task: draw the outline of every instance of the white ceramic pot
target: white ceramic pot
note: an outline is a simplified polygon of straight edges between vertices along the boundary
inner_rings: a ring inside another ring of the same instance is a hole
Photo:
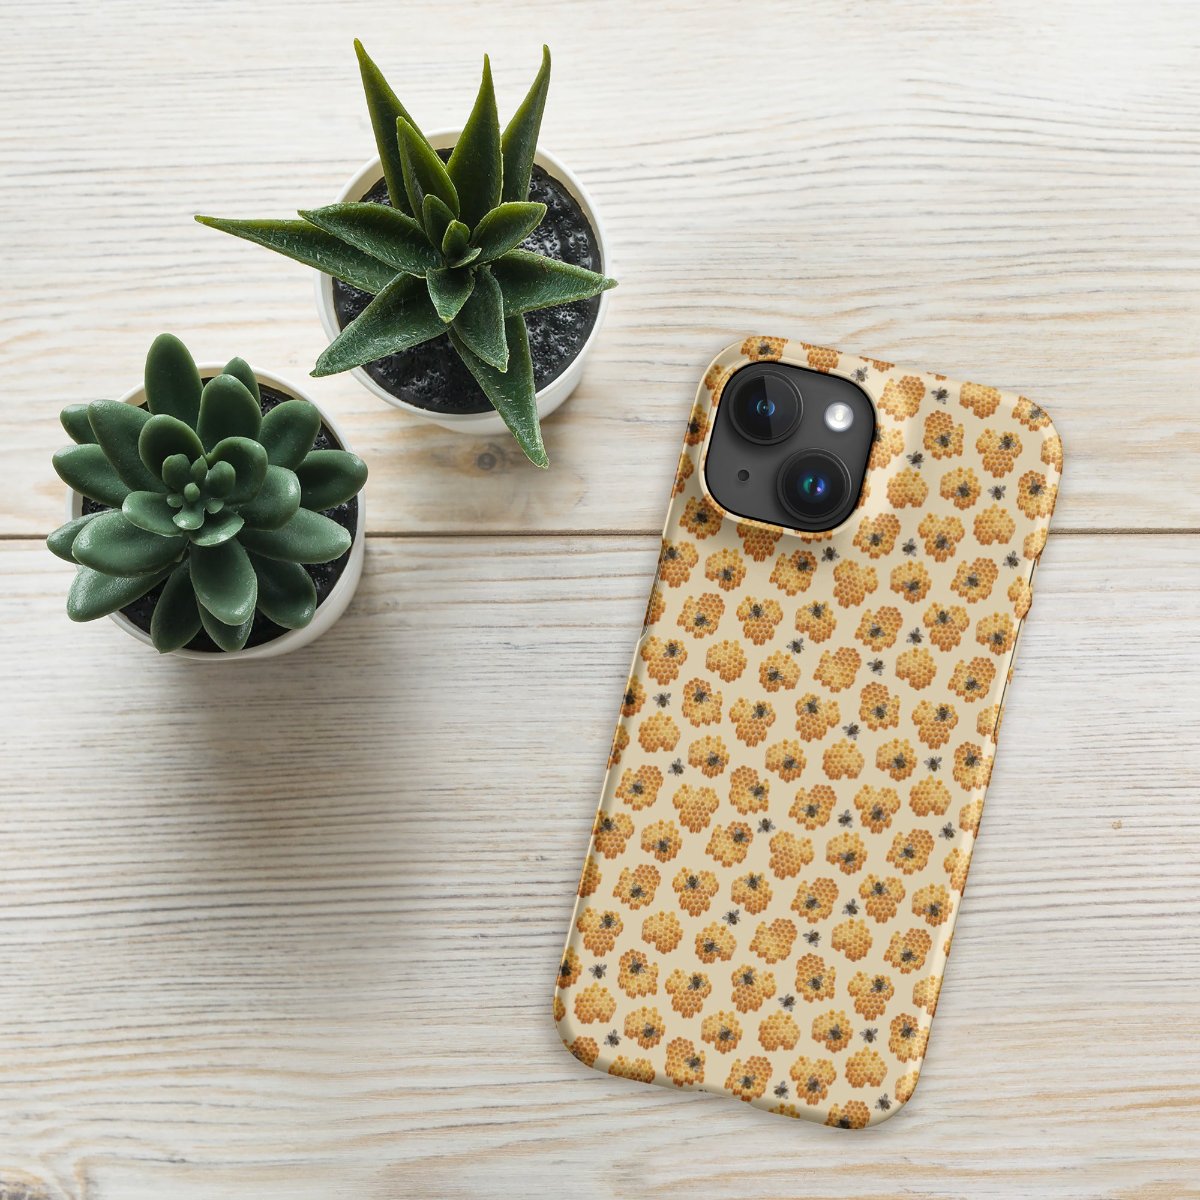
[[[361,577],[365,548],[365,507],[361,490],[358,494],[358,515],[356,529],[346,566],[327,598],[317,606],[312,621],[304,628],[287,631],[270,641],[237,651],[197,651],[184,648],[171,652],[170,656],[205,663],[258,660],[286,654],[311,643],[332,627],[345,611],[357,588]],[[303,390],[277,376],[255,369],[255,375],[260,383],[293,397],[313,403],[320,413],[324,424],[343,449],[351,449],[338,425]],[[149,647],[153,645],[148,634],[132,622],[121,611],[111,614],[111,619],[126,632]],[[145,403],[145,389],[139,385],[120,397],[121,401],[139,406]],[[69,519],[82,515],[83,496],[72,490],[68,503]],[[202,363],[197,365],[201,378],[207,378],[221,373],[224,363]]]
[[[475,434],[504,432],[506,428],[499,414],[492,409],[484,413],[460,414],[431,412],[402,400],[383,387],[362,368],[353,368],[350,373],[367,389],[389,404],[449,430]],[[559,376],[536,393],[538,415],[543,419],[558,408],[577,386],[582,376],[584,362],[598,335],[612,294],[607,290],[601,293],[596,321],[578,354]],[[539,147],[535,154],[535,162],[566,187],[579,205],[595,232],[599,248],[603,274],[612,275],[612,269],[604,230],[594,205],[579,180],[555,157]],[[374,157],[354,174],[336,198],[337,203],[358,202],[383,178],[380,158]],[[316,272],[316,293],[318,310],[326,334],[331,341],[341,332],[334,306],[333,278],[322,272]],[[434,149],[449,149],[457,143],[459,130],[442,130],[427,136]]]

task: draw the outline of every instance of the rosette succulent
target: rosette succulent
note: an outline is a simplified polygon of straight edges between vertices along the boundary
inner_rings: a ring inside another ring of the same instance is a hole
[[[523,313],[592,297],[617,282],[601,274],[519,248],[542,221],[547,207],[528,201],[531,173],[551,73],[548,48],[530,91],[503,131],[500,127],[489,61],[485,56],[481,85],[472,111],[447,162],[432,147],[359,42],[354,43],[390,204],[366,202],[337,204],[299,212],[299,220],[231,220],[198,215],[197,220],[307,264],[375,297],[322,353],[312,374],[319,376],[341,372],[411,348],[445,334],[530,460],[539,466],[548,466],[535,401],[534,374]]]
[[[79,566],[66,603],[70,618],[88,621],[122,609],[163,585],[153,609],[149,636],[161,653],[184,647],[203,628],[223,651],[243,648],[258,612],[287,630],[309,624],[318,605],[314,581],[303,565],[330,562],[348,551],[352,538],[343,526],[322,513],[356,496],[366,479],[366,467],[356,455],[340,449],[313,449],[321,424],[320,412],[307,400],[287,399],[264,412],[258,381],[248,364],[237,358],[204,384],[190,354],[178,339],[164,333],[152,345],[145,363],[145,407],[111,400],[72,405],[62,410],[61,422],[75,444],[54,455],[53,464],[61,479],[93,503],[93,508],[49,535],[48,546],[56,555]]]

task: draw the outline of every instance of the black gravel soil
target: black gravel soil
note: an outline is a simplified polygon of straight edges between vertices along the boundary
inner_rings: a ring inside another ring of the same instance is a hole
[[[305,569],[312,578],[316,589],[318,606],[325,601],[345,569],[350,555],[350,550],[330,563],[305,565]],[[135,625],[148,634],[150,630],[152,615],[166,581],[120,611]],[[288,631],[257,612],[246,646],[251,647],[271,641]],[[348,531],[353,541],[358,525],[358,496],[323,513]],[[264,415],[277,405],[294,397],[260,383],[261,408]],[[323,422],[313,444],[313,449],[339,449],[344,448]],[[205,652],[224,653],[203,629],[185,648]],[[84,497],[82,509],[83,514],[104,511],[110,507]]]
[[[363,368],[388,392],[409,403],[432,412],[466,414],[489,412],[492,406],[444,335],[406,352],[381,359]],[[598,239],[588,219],[564,185],[536,164],[533,169],[529,200],[547,204],[547,214],[537,229],[522,243],[522,248],[598,272],[602,270]],[[579,353],[597,321],[600,297],[525,314],[537,389],[541,389],[560,375]],[[372,296],[334,279],[333,283],[335,312],[342,329],[366,307]],[[382,179],[363,197],[367,201],[388,204],[386,185]],[[440,152],[447,159],[449,150]]]

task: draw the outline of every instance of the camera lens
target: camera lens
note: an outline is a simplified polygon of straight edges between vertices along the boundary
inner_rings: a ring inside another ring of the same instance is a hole
[[[847,467],[835,456],[819,450],[807,450],[788,459],[778,477],[779,496],[782,503],[805,527],[831,528],[852,502],[850,476]]]
[[[782,374],[772,371],[752,371],[733,381],[729,402],[734,426],[743,438],[761,444],[771,444],[785,439],[797,425],[801,411],[801,396],[794,384]]]

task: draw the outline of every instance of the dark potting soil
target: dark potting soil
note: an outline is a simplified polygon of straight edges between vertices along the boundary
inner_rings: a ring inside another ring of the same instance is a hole
[[[492,406],[445,336],[440,336],[413,349],[375,361],[363,369],[385,389],[402,400],[432,412],[464,414],[488,412]],[[564,185],[535,164],[532,175],[529,200],[547,204],[547,214],[537,229],[522,243],[521,248],[598,272],[603,270],[597,236],[586,216]],[[597,319],[600,302],[598,297],[525,314],[536,386],[539,390],[558,377],[579,354]],[[371,301],[371,295],[334,279],[333,284],[335,311],[340,328],[347,326]],[[388,204],[386,184],[381,179],[364,197],[365,201]],[[450,157],[448,150],[440,152],[443,159]]]
[[[318,607],[326,600],[344,571],[351,551],[328,563],[304,565],[305,569],[313,580],[316,590]],[[165,585],[165,581],[120,611],[135,625],[148,634],[150,630],[152,614]],[[324,511],[325,515],[347,530],[353,542],[357,529],[359,504],[357,496],[342,504]],[[273,640],[288,631],[256,611],[254,621],[246,646],[251,647]],[[294,397],[260,383],[261,408],[264,415],[279,404]],[[313,449],[339,449],[344,448],[323,422],[313,444]],[[203,629],[185,648],[205,652],[224,653]],[[87,514],[106,510],[110,507],[84,497],[82,513]]]

